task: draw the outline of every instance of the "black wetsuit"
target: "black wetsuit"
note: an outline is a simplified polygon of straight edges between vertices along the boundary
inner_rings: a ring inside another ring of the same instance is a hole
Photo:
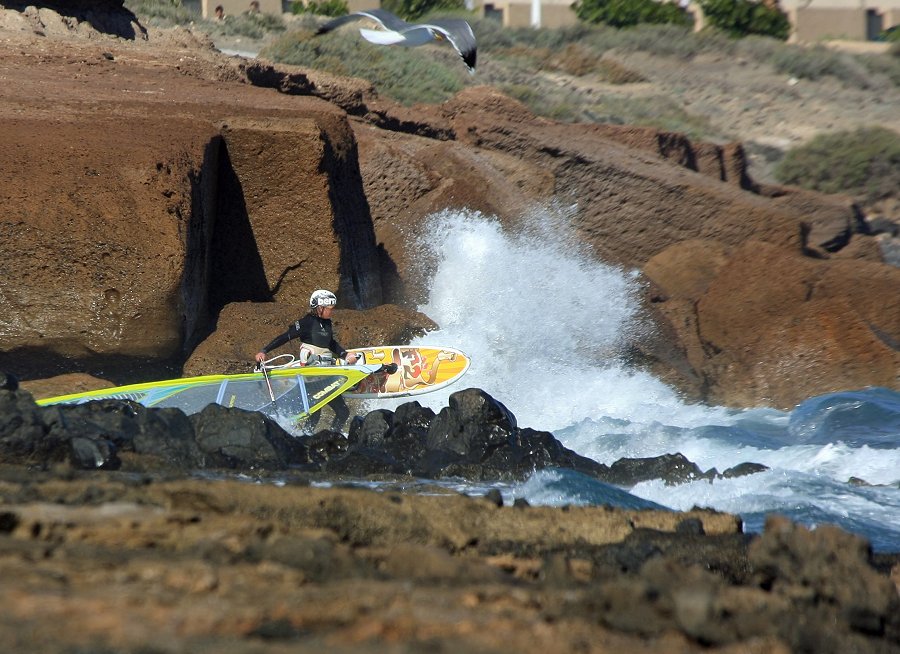
[[[347,351],[334,339],[332,321],[310,313],[291,324],[287,330],[261,349],[264,354],[298,337],[304,343],[320,348],[326,348],[340,358],[346,358]],[[341,431],[351,413],[342,395],[328,403],[334,414],[331,429],[335,431]],[[321,410],[310,415],[306,424],[309,429],[315,429],[320,419]]]
[[[301,342],[321,348],[326,348],[340,358],[345,358],[346,350],[334,339],[332,322],[330,319],[322,318],[310,313],[291,324],[285,332],[275,338],[268,344],[262,348],[262,352],[266,353],[296,338],[300,338]]]

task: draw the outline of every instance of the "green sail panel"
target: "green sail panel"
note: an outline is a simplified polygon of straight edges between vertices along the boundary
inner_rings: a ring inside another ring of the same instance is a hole
[[[279,416],[300,419],[316,412],[332,400],[381,368],[379,365],[291,368],[268,371],[268,384],[264,374],[260,372],[231,375],[215,375],[150,382],[96,390],[39,400],[37,404],[44,406],[58,404],[79,404],[90,401],[108,399],[130,400],[148,407],[177,408],[188,414],[197,413],[210,404],[261,412],[272,417]]]

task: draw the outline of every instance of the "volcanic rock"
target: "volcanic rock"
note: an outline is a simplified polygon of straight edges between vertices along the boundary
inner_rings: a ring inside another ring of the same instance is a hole
[[[603,260],[630,268],[643,266],[671,247],[687,241],[713,241],[728,260],[756,241],[767,244],[766,263],[791,271],[800,256],[814,263],[839,258],[847,264],[835,276],[890,285],[892,274],[871,269],[882,260],[858,209],[847,199],[758,184],[748,177],[742,146],[695,143],[678,134],[636,127],[565,124],[533,116],[523,105],[488,87],[470,87],[440,107],[401,107],[376,96],[368,83],[270,63],[222,57],[204,37],[184,29],[164,31],[134,25],[134,14],[114,3],[42,3],[34,10],[16,2],[3,12],[1,129],[0,174],[16,192],[6,199],[0,260],[19,262],[0,275],[0,365],[28,381],[81,370],[131,382],[156,377],[161,368],[177,372],[215,327],[225,306],[250,301],[302,306],[313,288],[334,287],[346,308],[370,308],[387,301],[410,307],[425,298],[433,267],[420,244],[427,216],[439,209],[466,208],[496,215],[510,230],[528,221],[530,206],[557,201],[575,205],[572,229]],[[696,310],[690,303],[699,288],[646,309],[645,317],[660,327],[642,329],[628,348],[631,360],[678,387],[688,398],[727,404],[787,406],[827,388],[900,384],[887,370],[895,364],[893,304],[858,303],[844,289],[819,293],[812,304],[777,292],[743,306],[774,320],[758,343],[723,336],[715,326],[736,309],[731,266],[714,285],[708,269],[701,276],[710,284]],[[220,372],[245,363],[244,347],[260,338],[249,330],[222,347],[242,352],[200,352],[188,369]],[[838,329],[822,351],[817,334]],[[712,324],[713,334],[694,335]]]
[[[900,367],[900,301],[892,290],[900,287],[900,269],[872,262],[816,259],[788,253],[765,242],[748,243],[733,250],[718,242],[699,241],[673,246],[648,262],[644,272],[662,289],[663,295],[653,308],[666,318],[682,344],[686,358],[696,374],[708,382],[707,395],[710,400],[727,405],[750,405],[761,400],[787,409],[812,395],[872,385],[894,387]]]

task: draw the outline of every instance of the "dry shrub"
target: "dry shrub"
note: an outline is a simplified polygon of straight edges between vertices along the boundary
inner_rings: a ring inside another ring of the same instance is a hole
[[[599,65],[600,72],[605,80],[610,83],[619,85],[644,82],[648,80],[642,74],[623,65],[616,60],[604,58],[600,60]]]
[[[551,63],[556,69],[573,76],[579,77],[596,72],[598,64],[598,58],[595,52],[577,43],[569,43],[552,59]]]

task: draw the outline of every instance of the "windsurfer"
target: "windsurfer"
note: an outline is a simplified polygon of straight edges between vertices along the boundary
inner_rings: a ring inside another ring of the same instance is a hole
[[[349,364],[354,364],[359,356],[355,353],[348,353],[334,338],[331,318],[337,301],[334,293],[319,289],[310,296],[309,312],[302,318],[291,324],[286,331],[276,337],[256,354],[255,358],[258,363],[264,362],[268,352],[298,337],[301,342],[299,358],[302,365],[326,365],[334,361],[334,356],[343,359]],[[328,404],[335,413],[331,428],[339,432],[349,416],[350,411],[342,397],[338,396]],[[319,420],[319,411],[310,416],[307,426],[313,429]]]

